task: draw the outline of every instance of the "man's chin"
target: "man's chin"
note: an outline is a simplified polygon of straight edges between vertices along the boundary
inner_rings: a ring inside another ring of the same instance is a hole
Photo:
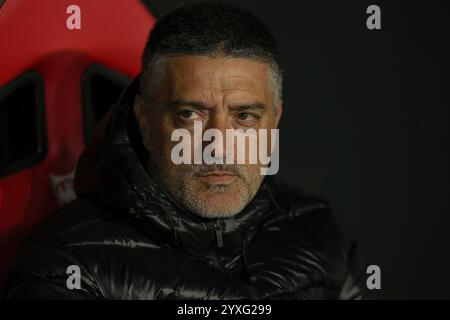
[[[193,213],[206,218],[226,218],[231,217],[242,211],[249,199],[243,199],[243,194],[237,194],[228,188],[230,186],[219,185],[215,185],[208,190],[208,191],[200,193],[195,199],[191,199],[188,201],[188,205]]]

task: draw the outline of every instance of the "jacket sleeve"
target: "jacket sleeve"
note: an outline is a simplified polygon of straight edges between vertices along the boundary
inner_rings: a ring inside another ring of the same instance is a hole
[[[90,273],[76,257],[68,250],[62,246],[55,245],[54,243],[38,242],[23,246],[13,262],[8,275],[5,286],[5,298],[9,300],[21,299],[26,300],[47,300],[96,299],[101,299],[101,293]],[[79,267],[80,273],[80,284],[79,288],[68,285],[69,277],[74,273],[67,269],[71,266],[75,266]]]
[[[368,290],[366,286],[366,265],[362,259],[355,241],[346,227],[337,220],[328,205],[316,205],[288,211],[284,220],[280,214],[278,220],[267,224],[261,233],[258,242],[248,249],[249,272],[253,275],[262,291],[264,299],[364,299],[369,298]]]
[[[363,266],[365,265],[357,249],[356,243],[355,243],[349,253],[348,262],[345,278],[341,287],[336,289],[322,284],[313,285],[299,289],[295,289],[289,292],[278,293],[267,295],[263,298],[269,300],[322,300],[326,299],[339,300],[357,300],[374,299],[377,297],[366,288],[366,275]]]

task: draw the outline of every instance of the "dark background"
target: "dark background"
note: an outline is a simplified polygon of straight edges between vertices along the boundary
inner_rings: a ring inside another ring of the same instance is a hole
[[[409,1],[256,1],[230,1],[250,10],[267,24],[277,38],[281,49],[284,71],[284,115],[280,127],[281,148],[279,178],[330,201],[336,214],[350,227],[369,264],[379,265],[381,269],[381,287],[377,296],[388,299],[425,298],[450,299],[450,246],[449,107],[450,11],[446,2],[431,1],[416,3]],[[381,30],[367,30],[366,25],[366,9],[371,3],[381,7]],[[183,3],[192,1],[151,1],[155,11],[163,14]]]

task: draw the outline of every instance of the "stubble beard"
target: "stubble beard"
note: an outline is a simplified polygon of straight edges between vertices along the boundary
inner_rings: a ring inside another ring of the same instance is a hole
[[[148,168],[152,177],[160,188],[174,201],[180,206],[197,215],[206,218],[228,218],[240,213],[253,198],[262,182],[262,178],[259,174],[259,169],[254,166],[236,165],[220,165],[192,164],[175,165],[170,162],[170,159],[157,159],[153,158],[149,160]],[[228,171],[234,175],[233,181],[227,184],[213,184],[203,181],[199,175],[215,170]]]

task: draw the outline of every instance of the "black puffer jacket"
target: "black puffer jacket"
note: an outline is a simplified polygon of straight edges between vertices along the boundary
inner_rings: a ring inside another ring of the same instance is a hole
[[[246,208],[235,217],[227,219],[207,219],[198,217],[180,208],[158,189],[141,164],[144,156],[139,133],[131,106],[138,88],[136,79],[99,125],[91,142],[80,159],[76,173],[75,186],[78,198],[55,213],[26,241],[15,259],[6,284],[7,298],[94,299],[256,299],[363,298],[365,281],[363,266],[357,255],[355,243],[336,221],[325,202],[292,190],[278,186],[267,176],[256,196]],[[68,278],[67,268],[72,265],[79,266],[81,273],[81,289],[68,289],[66,282]]]

